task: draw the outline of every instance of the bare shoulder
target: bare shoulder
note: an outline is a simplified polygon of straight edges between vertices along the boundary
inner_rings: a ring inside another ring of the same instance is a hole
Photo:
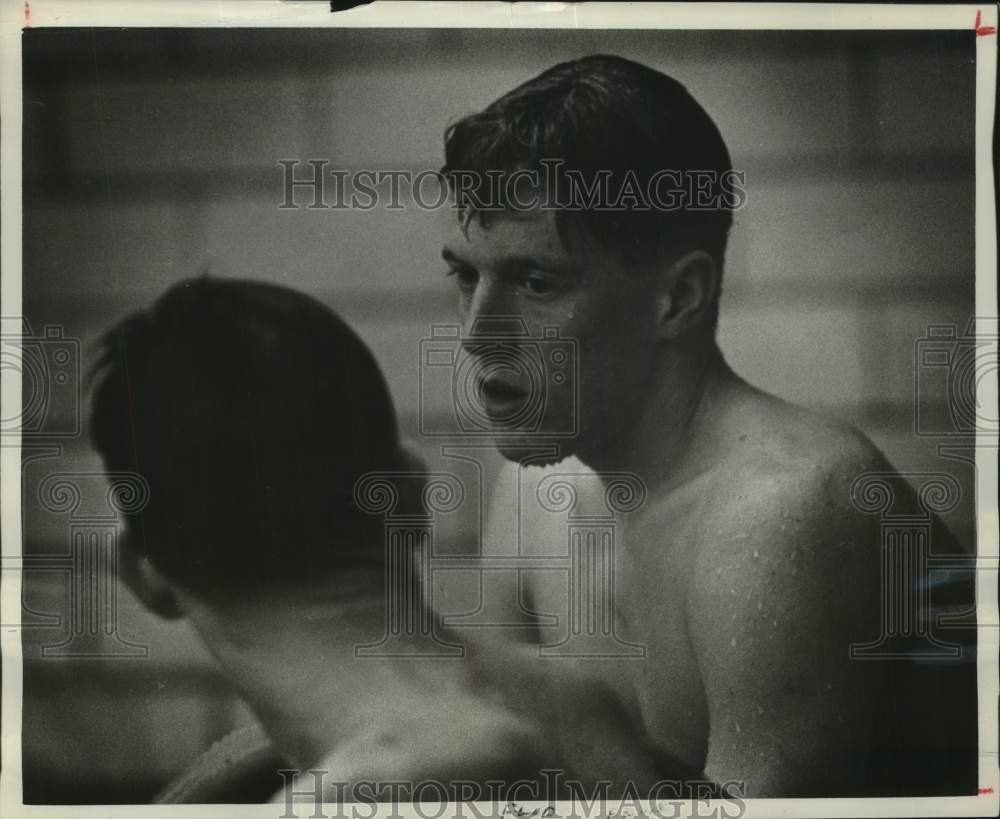
[[[757,532],[787,530],[793,521],[820,523],[858,521],[858,511],[852,503],[852,487],[858,478],[868,473],[892,470],[890,464],[874,444],[860,431],[850,426],[766,396],[760,399],[756,418],[736,440],[716,471],[714,482],[719,502],[713,504],[709,513],[713,524],[724,532],[735,530],[751,535]]]
[[[750,417],[711,483],[711,504],[706,502],[694,548],[685,612],[689,639],[698,662],[710,717],[707,772],[718,779],[735,778],[748,782],[751,795],[786,795],[812,792],[825,770],[838,769],[852,782],[856,774],[846,772],[867,745],[873,710],[872,692],[882,687],[882,667],[850,661],[850,646],[870,640],[878,634],[881,548],[878,521],[853,505],[850,488],[861,474],[889,469],[885,458],[860,432],[774,400],[761,406],[757,418]]]
[[[851,490],[859,476],[892,469],[880,451],[860,432],[766,396],[753,397],[723,440],[721,464],[702,485],[705,501],[690,546],[693,551],[685,611],[688,636],[698,663],[709,712],[708,774],[718,779],[734,778],[747,782],[752,796],[827,793],[826,771],[839,770],[847,792],[865,782],[864,764],[886,666],[852,661],[850,647],[876,639],[880,629],[881,543],[878,518],[855,506]]]
[[[690,603],[693,615],[716,616],[721,597],[742,618],[748,601],[762,604],[761,608],[792,607],[801,614],[829,609],[848,587],[856,599],[877,592],[879,544],[878,521],[855,506],[851,488],[861,475],[892,469],[880,451],[859,430],[765,396],[756,419],[741,434],[712,480],[712,503],[707,505],[694,544]]]

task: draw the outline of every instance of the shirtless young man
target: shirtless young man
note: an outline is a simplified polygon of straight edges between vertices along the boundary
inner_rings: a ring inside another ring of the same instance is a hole
[[[421,467],[400,445],[392,402],[378,366],[367,347],[332,311],[306,295],[265,283],[203,277],[176,284],[148,310],[133,315],[106,333],[93,401],[92,436],[109,472],[138,472],[149,485],[149,504],[126,520],[120,576],[152,611],[168,618],[185,616],[260,723],[218,746],[159,798],[167,802],[264,802],[283,787],[278,769],[327,771],[319,785],[324,801],[409,799],[402,781],[483,781],[538,774],[531,763],[536,731],[497,701],[494,689],[462,662],[356,655],[355,646],[378,643],[386,635],[386,590],[383,520],[361,510],[354,496],[355,483],[364,473],[387,470],[410,473],[421,481]],[[293,790],[308,793],[318,785],[309,777]],[[373,784],[362,794],[349,790],[362,780]]]
[[[496,423],[500,452],[516,461],[527,445],[551,443],[599,473],[634,473],[646,484],[648,500],[626,523],[618,564],[615,622],[620,639],[647,647],[644,660],[539,659],[538,644],[554,641],[546,630],[468,630],[463,636],[484,646],[503,633],[504,649],[518,653],[524,668],[544,662],[558,692],[560,678],[589,680],[591,694],[561,705],[567,746],[583,747],[595,708],[612,708],[658,751],[672,754],[717,782],[742,782],[749,797],[974,793],[976,772],[975,663],[932,663],[922,670],[908,660],[852,660],[848,648],[880,636],[881,553],[878,520],[851,505],[851,484],[865,472],[892,470],[879,450],[860,432],[752,388],[728,367],[715,341],[724,252],[732,215],[723,180],[732,166],[715,124],[681,85],[657,71],[617,57],[595,56],[556,66],[447,129],[444,174],[462,209],[449,224],[442,254],[455,285],[470,355],[489,318],[514,317],[537,339],[550,326],[577,343],[579,406],[568,406],[570,391],[549,384],[540,428],[512,438],[502,419],[513,417],[531,388],[513,366],[485,378],[480,399]],[[663,170],[661,201],[698,171],[716,173],[706,209],[631,206],[601,211],[590,198],[603,171],[612,199],[630,173],[642,189]],[[565,611],[566,580],[526,569],[521,607],[544,614]],[[941,523],[935,522],[934,552],[961,552]],[[577,437],[548,437],[577,409]],[[574,171],[585,185],[580,199],[560,200]],[[591,752],[593,774],[614,767],[613,753]],[[521,171],[517,185],[491,187],[497,174]],[[496,644],[482,656],[513,662]],[[915,500],[903,490],[899,503],[914,506]],[[565,186],[555,195],[552,178]]]

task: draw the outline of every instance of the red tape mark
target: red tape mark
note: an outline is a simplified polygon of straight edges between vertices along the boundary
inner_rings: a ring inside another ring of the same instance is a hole
[[[992,794],[995,790],[991,787],[982,787],[978,789],[978,794]]]
[[[31,28],[31,12],[30,3],[26,0],[25,0],[24,5],[24,22],[25,28]]]
[[[981,11],[977,10],[975,21],[975,30],[976,36],[986,36],[996,33],[996,27],[992,26],[981,26]]]

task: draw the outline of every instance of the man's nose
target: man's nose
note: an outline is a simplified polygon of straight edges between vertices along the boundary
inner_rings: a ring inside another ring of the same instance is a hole
[[[525,322],[518,313],[518,306],[511,294],[496,286],[485,285],[481,283],[469,305],[465,318],[462,337],[463,346],[466,351],[474,355],[481,353],[483,343],[495,344],[507,338],[512,340],[525,337],[527,333]]]
[[[463,335],[470,336],[487,334],[492,335],[502,335],[517,334],[524,324],[519,315],[519,306],[510,288],[505,287],[500,283],[485,278],[480,281],[467,305],[463,323]]]

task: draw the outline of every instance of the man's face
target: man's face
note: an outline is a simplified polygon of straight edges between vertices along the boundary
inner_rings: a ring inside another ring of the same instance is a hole
[[[456,395],[465,395],[485,427],[494,430],[501,453],[512,459],[522,459],[532,445],[559,445],[560,458],[575,454],[584,460],[603,459],[608,448],[620,445],[648,384],[656,343],[656,309],[648,278],[624,269],[599,251],[570,253],[557,233],[554,210],[489,213],[484,225],[475,215],[464,229],[461,221],[449,218],[442,256],[458,294],[466,366],[456,381]]]

